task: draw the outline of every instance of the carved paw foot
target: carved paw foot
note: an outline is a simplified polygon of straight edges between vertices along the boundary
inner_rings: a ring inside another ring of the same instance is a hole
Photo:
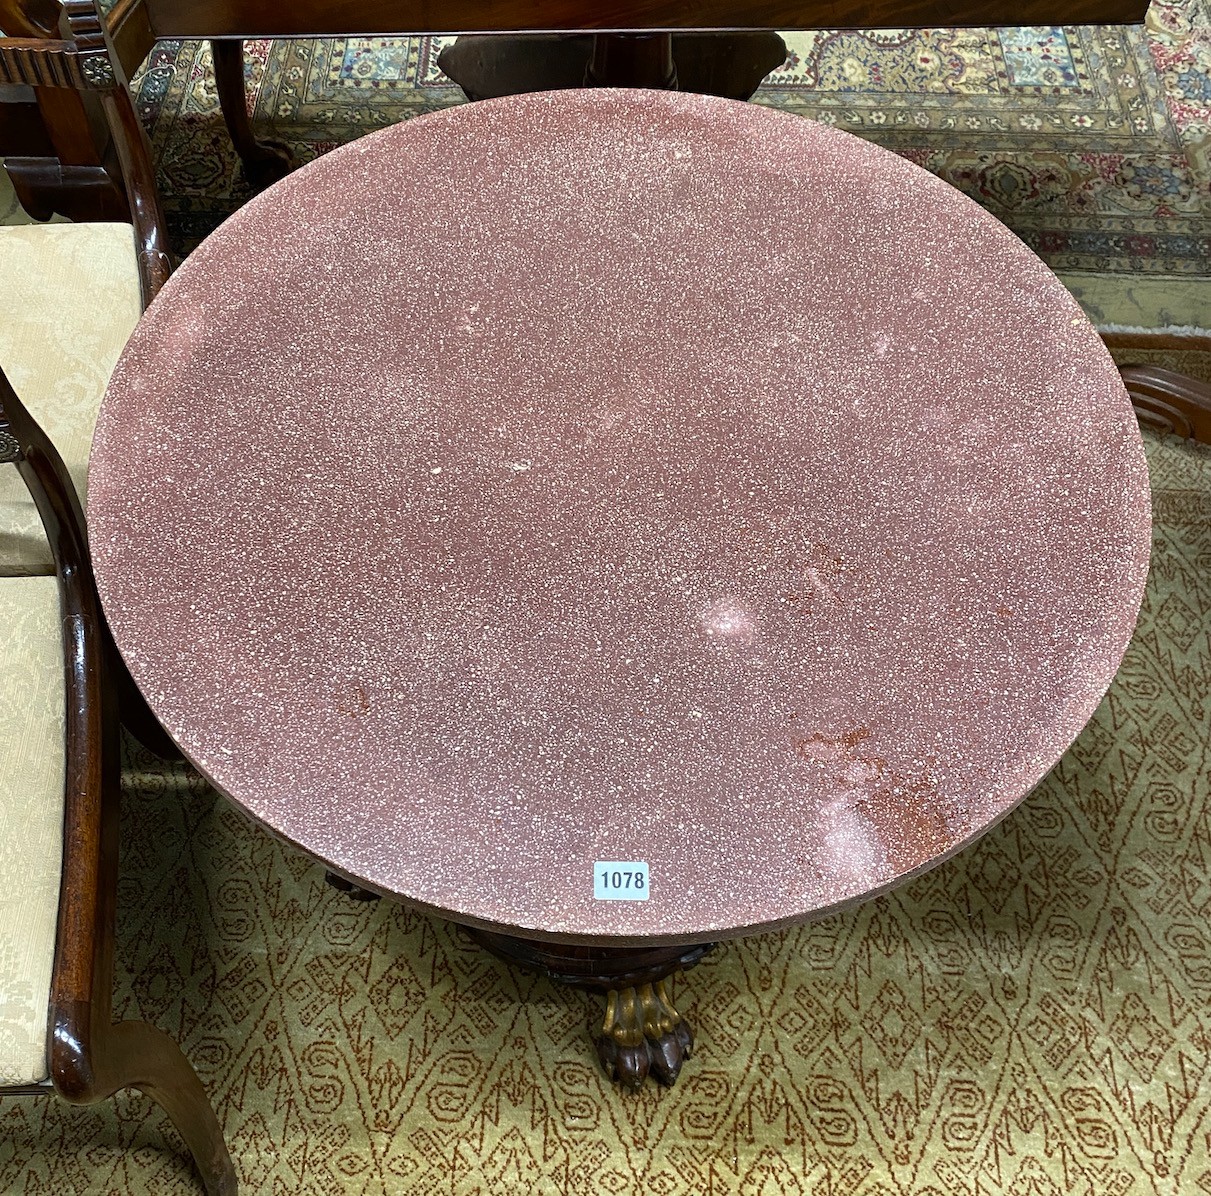
[[[683,1062],[690,1057],[694,1041],[691,1029],[673,1006],[663,980],[657,982],[609,992],[601,1037],[597,1041],[598,1053],[607,1076],[631,1090],[639,1090],[649,1075],[665,1086],[673,1086]]]

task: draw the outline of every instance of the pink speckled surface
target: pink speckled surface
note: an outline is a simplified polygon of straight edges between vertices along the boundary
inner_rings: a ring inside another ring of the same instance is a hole
[[[1095,333],[1055,278],[1001,224],[915,166],[846,134],[762,108],[683,94],[597,91],[520,97],[462,107],[384,131],[326,156],[250,203],[189,258],[140,324],[114,375],[94,439],[89,510],[97,574],[116,639],[153,708],[198,768],[257,819],[354,880],[468,922],[555,939],[700,940],[798,920],[880,891],[959,848],[1012,808],[1062,755],[1107,689],[1132,631],[1148,567],[1150,499],[1142,447],[1124,390]],[[645,903],[593,899],[595,860],[647,861],[652,895]]]

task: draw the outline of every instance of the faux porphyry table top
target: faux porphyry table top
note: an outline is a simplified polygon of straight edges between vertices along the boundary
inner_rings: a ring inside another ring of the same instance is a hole
[[[115,639],[154,711],[199,770],[259,821],[356,882],[474,925],[566,941],[690,942],[785,924],[868,897],[956,851],[1010,810],[1060,758],[1104,694],[1130,638],[1149,561],[1148,482],[1139,434],[1113,365],[1079,308],[1042,264],[994,218],[913,164],[834,129],[758,107],[678,93],[598,91],[534,95],[459,107],[391,128],[328,154],[249,203],[189,257],[143,319],[115,372],[96,431],[88,502],[95,565]],[[597,862],[648,867],[643,893],[602,893]]]

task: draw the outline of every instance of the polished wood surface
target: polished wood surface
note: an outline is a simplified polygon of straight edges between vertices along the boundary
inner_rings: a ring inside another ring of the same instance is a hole
[[[1192,378],[1162,367],[1143,365],[1129,365],[1122,368],[1122,377],[1138,417],[1142,423],[1163,433],[1175,435],[1207,444],[1211,443],[1211,385],[1204,381]]]
[[[578,0],[418,0],[410,4],[381,0],[292,0],[288,4],[266,0],[146,0],[151,24],[158,37],[251,37],[516,31],[687,29],[763,29],[1131,23],[1142,21],[1147,7],[1144,0],[827,0],[815,3],[791,0],[620,0],[590,5]]]
[[[0,0],[0,28],[9,37],[45,38],[57,36],[58,4],[53,0]]]

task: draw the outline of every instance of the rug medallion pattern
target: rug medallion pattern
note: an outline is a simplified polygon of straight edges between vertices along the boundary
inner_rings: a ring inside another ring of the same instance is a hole
[[[726,946],[675,984],[700,1044],[676,1088],[627,1097],[611,1091],[599,1071],[585,1030],[601,1014],[594,998],[505,968],[448,925],[388,903],[360,905],[325,885],[321,868],[270,838],[188,772],[128,744],[117,1002],[123,1014],[151,1019],[180,1039],[215,1100],[246,1192],[279,1196],[580,1193],[889,1196],[1189,1196],[1211,1190],[1211,758],[1207,730],[1211,709],[1211,450],[1149,438],[1156,524],[1152,572],[1140,625],[1116,683],[1079,741],[1021,808],[975,846],[899,891],[844,916]],[[17,1193],[190,1193],[194,1182],[185,1160],[161,1149],[166,1122],[141,1096],[87,1111],[31,1098],[0,1100],[0,1190]]]

